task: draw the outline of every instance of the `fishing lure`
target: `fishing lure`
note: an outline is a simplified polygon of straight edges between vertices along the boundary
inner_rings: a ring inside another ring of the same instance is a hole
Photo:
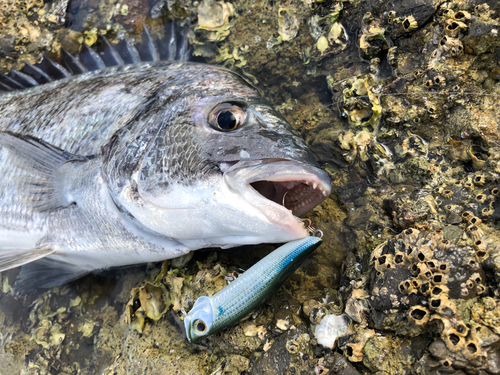
[[[185,317],[184,321],[187,337],[190,342],[195,342],[206,336],[217,332],[241,319],[256,308],[262,301],[274,293],[301,264],[322,242],[322,231],[314,231],[314,235],[300,240],[291,241],[280,247],[258,262],[226,287],[211,297],[203,296],[197,299],[192,309]]]

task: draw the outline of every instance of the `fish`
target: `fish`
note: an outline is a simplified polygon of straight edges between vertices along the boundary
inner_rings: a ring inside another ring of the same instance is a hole
[[[322,243],[322,238],[315,236],[310,236],[303,239],[288,242],[266,256],[242,274],[234,281],[211,297],[203,296],[198,298],[189,312],[184,318],[186,336],[189,342],[195,343],[207,336],[218,332],[226,327],[235,323],[250,313],[264,300],[273,294],[317,247]]]
[[[228,69],[186,60],[187,39],[172,30],[167,44],[171,52],[160,51],[146,28],[141,44],[135,45],[126,40],[114,46],[104,39],[105,52],[99,53],[85,46],[77,57],[63,51],[63,65],[46,58],[43,66],[28,65],[26,70],[0,76],[3,92],[0,97],[0,272],[23,265],[14,288],[21,293],[34,288],[46,288],[66,283],[96,270],[175,258],[199,249],[217,247],[224,248],[265,243],[281,243],[308,237],[308,231],[299,218],[328,197],[332,189],[326,173],[320,169],[303,139],[246,78]]]

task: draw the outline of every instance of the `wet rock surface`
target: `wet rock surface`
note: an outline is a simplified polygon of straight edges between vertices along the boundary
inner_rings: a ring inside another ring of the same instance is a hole
[[[196,58],[233,69],[255,83],[304,138],[332,180],[333,196],[306,216],[326,235],[324,243],[287,282],[279,292],[236,325],[202,341],[200,345],[188,345],[183,336],[182,309],[188,311],[199,296],[212,294],[275,248],[267,246],[245,252],[196,252],[191,259],[91,275],[62,287],[15,296],[11,292],[16,270],[1,275],[0,316],[0,362],[8,373],[39,374],[92,373],[123,374],[149,372],[175,374],[409,374],[496,374],[500,372],[500,227],[500,110],[500,11],[497,1],[406,1],[402,2],[316,1],[163,1],[117,0],[54,2],[1,1],[0,69],[21,68],[24,60],[36,64],[46,52],[56,60],[62,47],[74,53],[82,44],[99,45],[99,35],[105,35],[112,43],[124,35],[140,40],[144,23],[156,39],[164,35],[164,23],[174,20],[188,24]],[[316,333],[340,332],[321,321],[346,314],[351,324],[330,348],[319,345]]]

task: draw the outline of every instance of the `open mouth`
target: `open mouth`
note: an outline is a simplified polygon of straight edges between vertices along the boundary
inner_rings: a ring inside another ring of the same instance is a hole
[[[290,212],[295,216],[300,216],[306,213],[319,204],[328,197],[331,191],[331,185],[328,177],[325,172],[313,165],[306,163],[291,160],[275,159],[265,159],[256,161],[241,161],[234,164],[227,170],[227,179],[230,185],[242,193],[247,201],[271,215],[273,221],[279,221],[287,216],[291,218]],[[276,215],[276,211],[282,212],[280,220]]]
[[[320,183],[306,180],[300,181],[257,181],[250,184],[257,192],[266,198],[292,211],[293,215],[298,216],[305,214],[324,200],[328,196],[330,188]]]

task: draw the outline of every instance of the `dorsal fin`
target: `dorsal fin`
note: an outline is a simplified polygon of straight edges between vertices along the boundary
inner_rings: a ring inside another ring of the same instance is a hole
[[[6,85],[1,82],[0,83],[0,91],[11,91],[14,90],[10,87]]]
[[[140,55],[142,61],[158,61],[160,60],[158,52],[154,41],[148,29],[145,26],[142,37],[142,41],[136,45],[138,51]]]
[[[8,75],[8,76],[14,80],[15,80],[20,83],[25,87],[33,87],[38,85],[38,83],[35,79],[28,75],[19,71],[11,69]]]
[[[61,65],[45,56],[43,62],[41,63],[45,63],[45,67],[46,71],[52,78],[53,79],[57,80],[58,79],[62,79],[70,76],[71,74]]]
[[[88,71],[101,70],[106,68],[106,65],[97,52],[92,49],[85,43],[83,43],[80,53],[80,59],[87,69]]]
[[[125,64],[132,64],[140,62],[141,60],[139,53],[135,47],[132,42],[131,42],[127,39],[123,39],[116,45],[116,49],[122,58]]]
[[[34,79],[40,84],[51,82],[52,80],[41,68],[31,64],[30,63],[25,61],[24,64],[25,64],[21,71],[22,72],[29,75]]]
[[[88,72],[87,71],[86,67],[82,64],[78,58],[72,55],[66,50],[63,48],[61,48],[62,56],[62,61],[67,70],[74,75],[80,74],[86,72]]]
[[[101,70],[108,67],[138,63],[142,61],[176,60],[183,61],[189,60],[191,53],[187,37],[189,30],[189,24],[182,27],[175,23],[170,23],[165,26],[165,39],[155,41],[148,28],[144,27],[141,42],[136,44],[132,40],[124,39],[113,45],[104,37],[100,37],[99,49],[95,50],[84,43],[79,54],[73,55],[61,47],[61,65],[47,57],[39,64],[34,65],[27,63],[20,71],[11,70],[8,75],[0,74],[0,91],[11,91],[20,90],[75,75],[97,70]]]
[[[25,87],[20,83],[10,77],[0,73],[0,83],[4,84],[6,86],[11,88],[11,90],[24,89]]]
[[[126,64],[123,59],[115,48],[108,40],[106,37],[103,36],[101,37],[103,49],[99,53],[106,66],[118,66]]]

